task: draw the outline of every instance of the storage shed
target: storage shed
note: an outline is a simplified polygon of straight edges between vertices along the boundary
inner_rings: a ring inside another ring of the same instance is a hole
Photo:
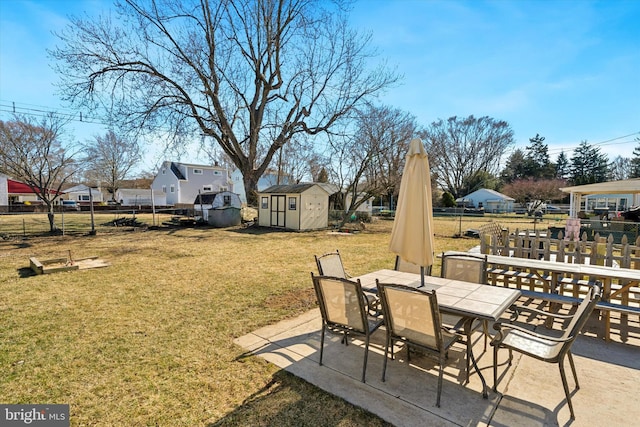
[[[282,185],[274,185],[258,193],[259,208],[258,213],[259,218],[258,222],[260,226],[281,228],[293,230],[310,230],[328,228],[329,200],[329,193],[324,187],[316,183],[306,183],[304,184]]]

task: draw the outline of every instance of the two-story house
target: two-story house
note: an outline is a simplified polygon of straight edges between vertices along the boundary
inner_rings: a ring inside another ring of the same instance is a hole
[[[192,204],[199,192],[213,192],[228,191],[232,190],[232,183],[226,168],[218,166],[202,165],[165,161],[160,167],[155,177],[151,186],[154,191],[160,191],[166,194],[166,205]]]

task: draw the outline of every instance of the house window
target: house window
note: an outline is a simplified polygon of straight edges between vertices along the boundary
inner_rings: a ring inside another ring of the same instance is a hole
[[[165,175],[166,173],[166,169],[163,169],[162,171],[162,175]]]
[[[264,209],[268,209],[268,197],[262,197],[261,200],[261,208]]]
[[[213,171],[214,175],[221,175],[221,172],[216,170],[217,171]]]
[[[229,195],[224,195],[223,198],[223,205],[226,206],[230,206],[231,204],[231,196]]]
[[[213,186],[211,185],[207,185],[203,186],[203,191],[206,192],[212,192],[213,190]]]
[[[88,195],[79,195],[78,198],[79,201],[90,201],[90,196]]]
[[[201,169],[193,169],[193,173],[198,175],[202,175],[203,174],[203,170]]]
[[[176,186],[172,185],[170,187],[170,193],[175,193],[175,187]]]
[[[289,210],[296,210],[297,203],[297,199],[294,197],[290,197],[289,200]]]
[[[219,191],[228,191],[228,188],[226,187],[220,186],[219,189]]]
[[[166,185],[163,185],[162,188],[162,192],[166,194]]]

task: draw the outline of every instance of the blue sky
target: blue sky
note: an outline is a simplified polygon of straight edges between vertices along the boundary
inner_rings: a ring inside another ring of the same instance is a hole
[[[351,22],[358,29],[371,32],[373,44],[383,58],[403,76],[402,85],[389,91],[380,98],[381,102],[412,113],[422,125],[453,116],[488,116],[508,122],[515,133],[516,147],[524,148],[537,133],[546,138],[552,160],[564,149],[568,155],[583,140],[600,147],[611,159],[618,155],[630,157],[640,134],[640,0],[582,1],[539,1],[505,0],[491,1],[361,0],[354,5]],[[68,14],[94,13],[110,7],[111,1],[102,0],[43,0],[39,1],[1,0],[0,8],[0,118],[8,119],[7,106],[64,110],[53,85],[57,80],[45,51],[59,42],[51,33],[66,25]],[[80,140],[105,131],[102,127],[85,123],[74,123],[70,130]],[[145,169],[153,169],[159,158],[147,158]]]

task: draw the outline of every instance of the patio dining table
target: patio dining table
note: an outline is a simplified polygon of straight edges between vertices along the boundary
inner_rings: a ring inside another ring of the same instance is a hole
[[[439,308],[443,312],[459,316],[464,319],[464,329],[468,340],[471,336],[473,321],[478,320],[497,321],[501,316],[521,295],[520,290],[492,286],[449,279],[433,276],[426,276],[423,289],[436,291]],[[383,269],[352,278],[352,280],[360,280],[363,290],[370,292],[377,292],[376,279],[384,283],[391,283],[400,284],[417,288],[421,287],[421,278],[419,274]],[[483,385],[483,398],[488,396],[486,382],[476,362],[473,352],[470,353],[470,359]]]

